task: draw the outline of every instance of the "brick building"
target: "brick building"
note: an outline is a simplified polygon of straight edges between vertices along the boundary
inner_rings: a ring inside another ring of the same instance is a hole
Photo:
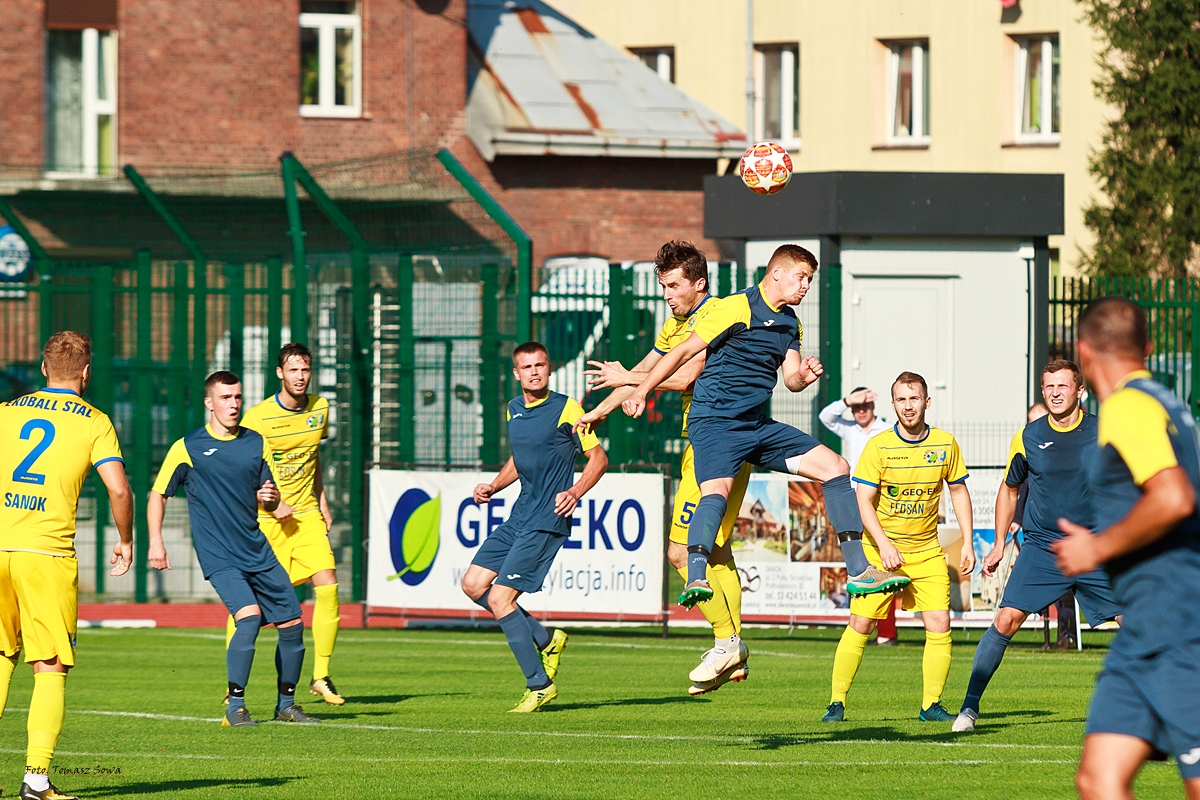
[[[244,2],[240,0],[8,0],[0,5],[0,72],[0,163],[57,181],[42,187],[79,187],[79,180],[115,175],[126,162],[145,172],[165,168],[264,168],[287,149],[312,164],[447,146],[533,238],[536,260],[568,254],[595,255],[614,260],[650,258],[660,242],[671,237],[702,238],[702,177],[716,170],[717,159],[739,153],[745,141],[734,127],[686,96],[630,55],[600,42],[539,2],[512,9],[482,0],[416,0]],[[479,85],[533,101],[494,127],[512,139],[479,146]],[[658,96],[645,103],[647,81],[658,82]],[[693,138],[677,135],[681,110]],[[559,95],[568,97],[574,108],[552,108]],[[513,52],[526,60],[511,70]]]

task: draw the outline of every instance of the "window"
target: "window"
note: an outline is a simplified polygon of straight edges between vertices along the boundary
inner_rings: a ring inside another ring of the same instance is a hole
[[[89,28],[81,30],[47,30],[45,161],[46,172],[89,176],[113,174],[116,157],[116,79],[117,37],[115,32]]]
[[[302,0],[300,19],[300,112],[302,116],[321,117],[361,117],[361,21],[355,2],[317,2]]]
[[[927,40],[893,43],[888,45],[887,106],[888,122],[886,131],[888,145],[928,146],[930,137],[929,44]]]
[[[1060,139],[1060,61],[1058,36],[1041,36],[1016,40],[1015,63],[1015,101],[1014,118],[1016,122],[1015,136],[1018,143],[1057,143]]]
[[[786,147],[796,147],[799,141],[799,71],[798,44],[781,45],[755,45],[755,126],[759,139],[778,141]]]
[[[633,48],[629,51],[644,64],[659,75],[663,80],[671,83],[675,83],[674,66],[675,55],[673,47],[657,47],[655,48]]]

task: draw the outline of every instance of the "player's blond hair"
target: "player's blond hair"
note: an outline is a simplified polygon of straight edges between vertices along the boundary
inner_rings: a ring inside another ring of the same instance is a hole
[[[51,336],[44,347],[43,360],[48,378],[52,380],[73,380],[82,377],[84,369],[90,364],[92,355],[92,344],[89,337],[74,331],[62,331]]]
[[[815,272],[818,268],[818,261],[814,254],[802,246],[791,244],[785,244],[778,247],[774,252],[768,262],[768,269],[778,266],[795,266],[801,264],[806,264]]]

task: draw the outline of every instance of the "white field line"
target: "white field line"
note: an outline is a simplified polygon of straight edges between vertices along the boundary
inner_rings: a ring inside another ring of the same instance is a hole
[[[954,748],[1079,750],[1079,745],[1028,744],[1012,743],[923,741],[919,742],[874,739],[854,740],[807,740],[803,734],[789,735],[770,734],[758,736],[727,734],[702,735],[632,734],[585,732],[456,729],[348,723],[325,720],[317,727],[419,734],[440,734],[470,736],[502,736],[659,741],[686,741],[734,744],[758,744],[766,740],[794,740],[796,745],[897,745]],[[219,724],[222,718],[217,718],[124,711],[67,709],[69,714],[116,717],[181,722]],[[10,711],[28,713],[28,708],[14,708]]]
[[[734,760],[723,761],[701,760],[521,758],[511,757],[450,756],[361,757],[339,755],[337,759],[344,762],[413,764],[468,763],[609,766],[660,766],[796,768],[801,767],[884,767],[907,766],[964,766],[1020,764],[1025,765],[1076,765],[1076,759],[1026,759],[1011,761],[989,759],[853,761],[756,761]],[[113,758],[136,758],[174,760],[281,761],[278,755],[224,755],[145,753],[114,753],[59,750],[57,757]],[[328,757],[287,756],[282,763],[299,762],[328,762]],[[24,754],[24,750],[0,748],[0,754]]]
[[[395,643],[399,644],[452,645],[507,648],[507,643],[502,640],[444,639],[422,638],[397,636],[359,637],[340,635],[337,641],[345,643],[364,644]],[[608,642],[578,642],[570,645],[571,649],[586,648],[599,648],[693,653],[704,652],[703,644],[694,647]],[[1050,659],[1073,662],[1101,662],[1103,655],[1060,653],[1041,655],[1027,655],[1019,653],[1005,655],[1005,660],[1046,662]],[[789,653],[754,648],[750,651],[752,656],[757,656],[809,660],[832,660],[832,654]],[[872,660],[916,661],[924,658],[919,651],[909,653],[877,652],[870,656]],[[155,635],[224,641],[224,635],[189,632],[175,632],[156,629]]]

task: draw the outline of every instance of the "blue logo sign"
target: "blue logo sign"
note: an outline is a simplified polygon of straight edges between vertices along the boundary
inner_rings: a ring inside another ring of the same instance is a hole
[[[397,572],[388,577],[388,581],[398,579],[411,586],[416,586],[427,578],[438,553],[440,542],[440,525],[441,495],[432,498],[424,491],[414,488],[406,491],[397,502],[389,522],[390,552],[393,565]]]
[[[25,282],[32,261],[30,249],[26,243],[13,227],[6,225],[0,228],[0,282]]]

